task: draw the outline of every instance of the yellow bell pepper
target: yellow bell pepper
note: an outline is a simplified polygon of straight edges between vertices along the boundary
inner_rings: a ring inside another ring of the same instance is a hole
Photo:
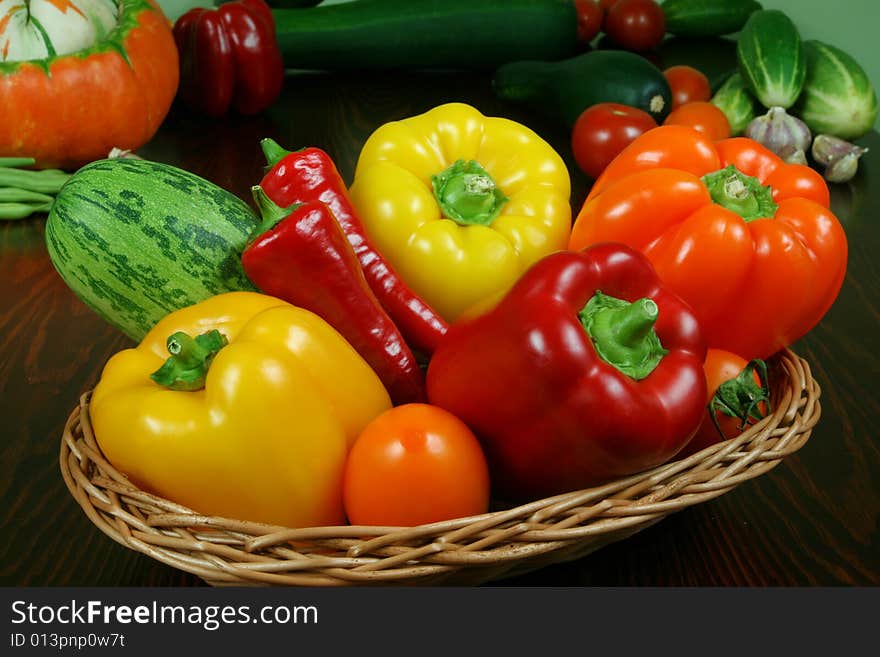
[[[527,127],[505,118],[485,117],[477,109],[457,102],[439,106],[424,114],[383,125],[368,138],[359,156],[350,196],[370,238],[410,287],[449,322],[458,317],[466,308],[508,287],[533,263],[552,252],[565,249],[571,226],[570,181],[565,163],[549,144]]]
[[[202,513],[292,527],[341,524],[345,521],[342,503],[342,476],[348,449],[366,424],[392,406],[388,394],[375,373],[338,332],[316,315],[275,298],[251,292],[235,292],[218,295],[168,315],[153,328],[136,348],[120,351],[109,360],[91,397],[90,414],[97,442],[107,459],[137,486]]]

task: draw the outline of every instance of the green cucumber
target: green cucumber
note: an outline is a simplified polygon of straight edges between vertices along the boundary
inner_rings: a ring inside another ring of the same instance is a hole
[[[594,104],[607,102],[623,104],[641,109],[647,112],[660,124],[670,112],[672,103],[670,87],[661,70],[644,58],[631,52],[611,50],[596,50],[561,61],[520,61],[507,64],[497,70],[492,82],[493,90],[500,99],[523,104],[571,128],[583,111]]]
[[[740,70],[747,85],[756,98],[767,108],[776,107],[790,108],[796,101],[802,90],[806,75],[806,63],[801,40],[798,30],[789,17],[779,10],[762,10],[753,13],[744,26],[737,43],[737,53]]]
[[[802,95],[795,108],[795,114],[805,122],[814,134],[828,134],[844,139],[854,139],[862,136],[872,129],[878,113],[878,102],[876,93],[865,71],[851,56],[839,49],[818,41],[806,41],[804,45],[807,73]]]
[[[156,322],[170,312],[227,291],[255,289],[241,268],[240,255],[258,220],[247,204],[227,191],[191,173],[165,164],[136,159],[112,159],[93,162],[78,170],[60,190],[51,208],[45,230],[47,248],[51,261],[71,290],[91,309],[130,338],[138,342]]]
[[[740,73],[737,72],[730,76],[721,86],[711,99],[710,102],[722,110],[727,118],[731,128],[731,136],[737,136],[742,134],[750,122],[757,116],[756,101],[749,91]]]
[[[678,36],[696,37],[709,36],[719,36],[733,33],[741,30],[751,14],[762,9],[762,5],[755,0],[665,0],[662,5],[668,33]]]
[[[277,39],[287,68],[313,70],[382,69],[454,69],[491,70],[504,63],[518,59],[557,59],[573,55],[577,50],[577,16],[573,0],[358,0],[339,4],[323,4],[309,9],[274,9]]]

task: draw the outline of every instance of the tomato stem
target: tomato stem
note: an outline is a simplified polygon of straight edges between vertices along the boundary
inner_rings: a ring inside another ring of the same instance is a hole
[[[738,430],[743,430],[751,423],[762,419],[767,415],[762,410],[763,405],[769,413],[770,405],[769,382],[766,363],[760,359],[752,359],[736,377],[719,385],[709,404],[709,412],[715,426],[721,436],[727,439],[721,428],[716,414],[721,413],[742,420]],[[760,384],[756,384],[753,377],[755,371],[758,375]]]

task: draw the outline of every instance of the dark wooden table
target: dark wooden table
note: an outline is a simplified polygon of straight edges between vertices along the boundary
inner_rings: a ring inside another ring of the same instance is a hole
[[[880,355],[880,163],[880,136],[875,131],[862,141],[871,149],[857,178],[850,184],[834,186],[832,206],[847,230],[850,248],[849,270],[838,300],[819,326],[794,348],[809,361],[823,390],[821,419],[807,445],[768,474],[740,486],[724,496],[672,516],[629,539],[607,547],[583,559],[499,582],[504,585],[644,585],[655,586],[880,585]],[[82,391],[93,387],[108,356],[131,343],[97,317],[70,292],[52,267],[44,245],[43,216],[0,226],[0,519],[0,585],[202,585],[201,580],[119,546],[94,527],[69,495],[60,475],[57,458],[63,424]],[[486,75],[397,73],[384,75],[289,76],[282,99],[264,116],[201,121],[175,109],[152,141],[140,151],[141,156],[187,168],[248,200],[250,186],[259,181],[263,163],[258,139],[269,135],[288,148],[317,144],[333,155],[345,179],[351,181],[358,151],[368,135],[383,122],[416,114],[447,101],[469,102],[486,114],[507,116],[528,124],[553,144],[568,162],[573,182],[572,206],[579,209],[589,183],[573,164],[566,131],[493,98]]]

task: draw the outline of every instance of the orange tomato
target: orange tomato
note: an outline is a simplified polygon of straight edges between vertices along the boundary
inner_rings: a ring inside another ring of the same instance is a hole
[[[670,86],[672,93],[673,109],[689,103],[710,101],[711,96],[711,87],[707,77],[700,71],[692,67],[684,65],[675,65],[664,70],[663,74]]]
[[[362,431],[350,451],[345,470],[343,488],[344,507],[350,522],[355,525],[411,526],[486,513],[489,502],[489,476],[487,463],[479,443],[469,428],[454,415],[438,407],[426,404],[407,404],[390,409],[376,418]]]
[[[729,351],[710,348],[707,352],[704,369],[707,381],[707,407],[704,419],[698,431],[678,457],[679,458],[695,453],[718,442],[736,437],[742,433],[748,425],[752,424],[768,412],[769,393],[759,373],[761,365],[756,364],[751,367],[749,361]],[[735,417],[717,408],[713,410],[710,405],[719,388],[723,384],[737,386],[736,398],[746,402],[731,410],[746,417]],[[750,410],[749,404],[754,404]],[[713,419],[713,414],[717,423]]]
[[[718,141],[729,138],[731,134],[730,124],[724,112],[710,102],[689,102],[678,107],[671,112],[664,121],[664,125],[678,125],[690,127],[705,135],[714,141]]]

